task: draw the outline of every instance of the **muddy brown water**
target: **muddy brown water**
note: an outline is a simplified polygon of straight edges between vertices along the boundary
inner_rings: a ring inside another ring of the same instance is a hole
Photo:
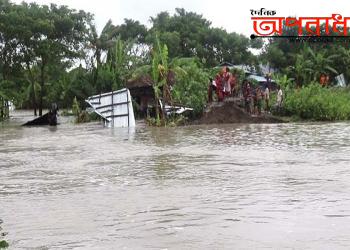
[[[350,249],[350,123],[234,124],[169,128],[150,128],[139,122],[135,129],[105,129],[98,123],[75,125],[62,116],[59,127],[19,127],[21,123],[30,119],[32,114],[25,112],[14,112],[12,122],[0,124],[0,219],[11,249],[231,249]]]

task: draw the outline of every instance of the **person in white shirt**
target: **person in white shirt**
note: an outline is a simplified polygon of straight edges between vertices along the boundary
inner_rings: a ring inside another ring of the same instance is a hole
[[[265,111],[268,112],[270,108],[269,107],[269,102],[270,92],[267,84],[266,87],[264,91],[265,107]]]
[[[283,93],[281,88],[280,87],[279,85],[278,87],[277,100],[277,104],[278,108],[281,108],[282,107],[283,97]]]

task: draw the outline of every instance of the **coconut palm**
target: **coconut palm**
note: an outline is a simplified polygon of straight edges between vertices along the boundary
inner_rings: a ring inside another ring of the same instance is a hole
[[[96,61],[97,66],[101,65],[101,61],[102,53],[106,51],[114,45],[116,38],[117,30],[115,26],[113,25],[111,20],[109,20],[104,27],[100,35],[98,35],[96,28],[94,24],[90,24],[90,27],[91,31],[89,40],[91,48],[94,50],[94,55],[93,57]]]
[[[94,84],[96,84],[98,75],[98,69],[101,65],[101,61],[103,52],[105,52],[115,44],[115,39],[117,31],[115,26],[113,25],[111,20],[109,20],[104,27],[100,35],[98,35],[95,24],[90,24],[90,29],[91,31],[89,40],[90,44],[90,48],[93,50],[92,65],[96,64],[94,79]]]

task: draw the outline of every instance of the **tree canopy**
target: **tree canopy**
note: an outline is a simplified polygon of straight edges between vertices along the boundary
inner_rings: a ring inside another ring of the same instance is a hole
[[[207,84],[206,79],[211,69],[223,62],[256,66],[260,63],[268,64],[278,72],[294,79],[296,83],[301,85],[316,80],[320,73],[325,72],[333,76],[342,72],[349,79],[350,50],[346,44],[331,43],[323,45],[308,43],[291,44],[282,39],[272,38],[267,41],[259,39],[251,40],[243,35],[212,26],[211,22],[202,15],[177,7],[173,15],[163,11],[150,18],[152,26],[148,28],[137,20],[125,19],[123,23],[116,25],[110,19],[105,25],[101,32],[97,31],[92,14],[70,8],[66,6],[30,4],[26,3],[16,4],[6,0],[0,0],[0,95],[12,100],[17,107],[39,109],[39,114],[53,102],[58,102],[60,107],[70,107],[75,96],[80,105],[89,95],[124,87],[128,79],[132,77],[134,71],[145,65],[152,65],[155,44],[159,42],[167,47],[167,55],[169,62],[181,61],[181,59],[190,59],[191,63],[181,66],[193,75],[178,77],[183,80],[175,90],[177,99],[190,103],[195,99],[180,98],[179,90],[192,89],[188,84],[192,84],[196,89]],[[284,27],[284,34],[295,34],[296,30],[292,27]],[[251,48],[258,49],[262,48],[262,53],[257,56],[251,53]]]

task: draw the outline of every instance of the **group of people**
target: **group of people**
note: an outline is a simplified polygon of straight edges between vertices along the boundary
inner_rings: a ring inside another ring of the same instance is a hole
[[[225,67],[216,75],[215,79],[209,79],[208,94],[208,101],[209,103],[213,101],[213,93],[216,93],[218,102],[222,102],[227,97],[232,97],[240,95],[246,112],[252,115],[261,115],[263,108],[265,112],[270,112],[270,95],[269,76],[266,76],[267,82],[264,87],[260,86],[259,85],[255,87],[249,80],[245,79],[240,87],[240,91],[238,91],[238,78],[237,74],[231,74],[229,67]],[[283,94],[282,90],[278,85],[277,90],[277,99],[276,108],[279,109],[282,107],[283,98]]]
[[[208,102],[212,102],[213,100],[213,93],[216,93],[218,101],[220,102],[224,100],[225,96],[226,97],[234,96],[236,92],[237,81],[238,77],[236,74],[232,74],[229,68],[227,67],[223,67],[223,69],[216,75],[215,79],[210,78],[209,80],[208,93]]]
[[[244,105],[246,110],[249,114],[260,115],[261,115],[262,111],[263,107],[265,112],[270,112],[270,89],[268,84],[266,84],[263,88],[260,86],[253,87],[252,83],[247,80],[244,80],[242,84],[242,93],[244,101]],[[283,98],[283,94],[282,90],[279,85],[278,87],[277,85],[276,107],[279,110],[282,106]]]
[[[242,86],[242,93],[244,101],[245,108],[248,113],[257,115],[261,115],[262,109],[264,105],[264,111],[269,113],[270,109],[270,89],[268,85],[269,84],[266,84],[263,89],[260,85],[254,88],[251,83],[247,80],[244,80]],[[278,85],[277,90],[277,108],[279,109],[282,107],[283,95],[282,89]]]
[[[248,80],[244,80],[242,84],[242,93],[244,101],[244,105],[247,112],[251,114],[256,114],[260,115],[261,113],[263,100],[265,100],[265,110],[267,111],[269,110],[269,106],[270,92],[268,87],[267,85],[264,91],[258,86],[255,89],[252,85]]]

